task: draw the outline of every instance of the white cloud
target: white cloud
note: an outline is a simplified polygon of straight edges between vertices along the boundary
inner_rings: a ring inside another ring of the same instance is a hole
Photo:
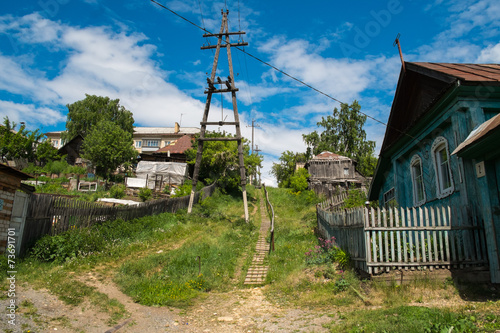
[[[167,81],[168,73],[159,69],[156,63],[151,59],[156,49],[153,45],[144,42],[148,39],[142,34],[135,33],[115,32],[106,27],[91,27],[83,28],[73,27],[45,19],[38,14],[32,14],[19,18],[4,16],[0,18],[0,29],[7,30],[18,36],[20,41],[27,44],[40,43],[50,52],[54,50],[55,45],[61,50],[65,50],[65,57],[58,62],[62,70],[50,79],[45,73],[31,70],[28,63],[22,67],[14,57],[0,56],[0,88],[23,97],[51,107],[68,104],[85,98],[85,93],[119,98],[122,104],[134,113],[134,118],[140,125],[171,126],[179,117],[180,113],[184,113],[184,126],[196,126],[196,119],[201,118],[200,111],[204,109],[202,103],[188,95]],[[39,117],[41,124],[54,124],[54,120],[44,117]],[[63,120],[59,116],[53,119]]]
[[[477,60],[478,63],[500,63],[500,43],[499,43],[495,45],[491,45],[486,48],[482,50]]]
[[[33,129],[37,128],[40,124],[49,125],[54,125],[66,119],[66,117],[56,110],[45,107],[38,107],[32,104],[20,104],[8,101],[0,101],[0,107],[2,118],[7,116],[11,122],[17,122],[15,123],[26,122],[27,128]]]
[[[316,48],[306,40],[297,40],[287,41],[282,38],[271,39],[260,47],[260,51],[270,54],[272,64],[291,75],[320,90],[334,97],[343,101],[350,101],[358,97],[359,94],[369,86],[370,80],[370,65],[371,61],[356,61],[347,59],[325,58],[315,53],[308,53],[307,51]],[[284,79],[295,85],[299,83],[285,77]],[[320,46],[317,51],[321,50]]]

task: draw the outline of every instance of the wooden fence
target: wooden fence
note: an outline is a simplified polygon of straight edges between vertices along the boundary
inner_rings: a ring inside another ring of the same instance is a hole
[[[340,195],[333,196],[322,202],[318,205],[324,210],[333,210],[344,204],[345,201],[348,197],[348,193],[349,192],[345,191],[339,194]]]
[[[189,203],[189,196],[173,198],[161,199],[139,204],[135,206],[123,206],[115,207],[105,206],[101,204],[76,200],[69,198],[45,194],[33,194],[30,199],[21,245],[21,255],[25,253],[37,240],[47,234],[54,235],[61,233],[73,227],[79,228],[86,227],[109,220],[122,219],[126,221],[132,219],[150,215],[154,215],[166,212],[175,212],[180,209],[187,208]],[[195,202],[199,202],[200,196],[203,199],[213,194],[216,185],[215,183],[204,188],[195,194]]]
[[[449,207],[441,207],[379,209],[356,208],[329,212],[317,206],[318,229],[321,235],[327,239],[334,237],[338,246],[350,254],[355,267],[371,275],[387,272],[393,269],[413,270],[417,269],[462,268],[476,266],[488,266],[484,232],[480,220],[470,213],[470,209],[453,209]]]

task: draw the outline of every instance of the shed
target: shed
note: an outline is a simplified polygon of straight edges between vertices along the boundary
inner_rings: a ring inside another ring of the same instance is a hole
[[[306,163],[306,168],[310,174],[309,183],[309,188],[318,194],[323,194],[329,198],[333,196],[338,187],[346,188],[350,186],[361,187],[366,180],[355,168],[356,162],[347,157],[327,151],[325,151],[313,157],[313,158]]]
[[[8,236],[15,238],[14,246],[17,252],[21,245],[17,243],[22,239],[22,227],[26,216],[29,194],[19,190],[23,189],[25,190],[30,189],[20,182],[33,177],[4,164],[0,164],[0,253],[5,252],[8,242]]]
[[[137,178],[127,178],[126,182],[128,187],[146,187],[146,182],[148,188],[155,189],[160,189],[167,185],[182,185],[188,176],[188,172],[187,163],[169,162],[140,161],[137,166],[136,171]]]

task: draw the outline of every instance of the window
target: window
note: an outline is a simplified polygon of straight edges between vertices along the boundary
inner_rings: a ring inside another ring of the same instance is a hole
[[[389,191],[385,192],[383,196],[384,202],[384,207],[387,209],[389,209],[396,206],[397,203],[395,197],[395,189],[393,188],[392,187]]]
[[[423,175],[422,163],[421,159],[418,155],[414,155],[411,161],[410,166],[411,174],[413,189],[413,200],[414,206],[419,206],[425,203],[426,198],[425,195],[425,191]]]
[[[144,140],[145,145],[143,146],[148,147],[159,147],[160,140]]]
[[[56,148],[58,148],[59,141],[57,140],[52,140],[51,143],[52,141],[52,146]]]
[[[443,137],[438,137],[434,142],[432,146],[432,152],[434,163],[436,175],[436,179],[437,197],[442,198],[447,196],[454,192],[454,188],[452,176],[448,148],[448,144],[447,140]]]
[[[344,168],[344,176],[349,176],[349,168]]]
[[[135,141],[135,147],[137,148],[141,148],[142,144],[142,141]]]

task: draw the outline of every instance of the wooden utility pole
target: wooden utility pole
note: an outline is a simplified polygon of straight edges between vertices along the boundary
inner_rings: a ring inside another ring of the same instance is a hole
[[[259,188],[262,186],[261,177],[260,164],[257,165],[258,171],[257,170],[259,179],[258,180],[258,184]],[[256,147],[255,151],[257,154],[258,157],[260,151],[263,151],[257,147],[259,146],[257,144]]]
[[[250,126],[246,126],[248,127],[252,127],[252,143],[251,152],[253,155],[254,149],[254,128],[260,128],[260,126],[259,125],[255,125],[255,119],[252,120],[252,125]]]
[[[195,191],[202,159],[203,145],[204,141],[237,141],[238,145],[238,155],[245,216],[245,222],[249,221],[246,187],[246,178],[243,154],[242,138],[236,99],[236,93],[238,90],[235,85],[230,46],[245,46],[249,43],[230,43],[229,35],[238,35],[245,34],[245,32],[229,32],[227,16],[229,11],[222,11],[222,22],[219,34],[204,34],[203,37],[218,37],[217,45],[211,46],[204,46],[200,49],[216,49],[213,65],[210,78],[207,79],[208,87],[206,91],[207,98],[201,125],[200,136],[198,140],[198,146],[196,160],[193,177],[192,188],[188,209],[188,213],[191,213],[194,200]],[[231,92],[234,117],[234,122],[226,122],[222,120],[218,122],[209,122],[208,118],[212,96],[215,93],[226,93]],[[207,125],[223,126],[224,125],[234,125],[236,130],[236,137],[206,137],[206,129]],[[225,47],[227,51],[229,70],[229,75],[226,81],[222,81],[219,77],[216,78],[216,74],[219,56],[221,47]],[[221,85],[220,89],[216,88],[216,85]]]

